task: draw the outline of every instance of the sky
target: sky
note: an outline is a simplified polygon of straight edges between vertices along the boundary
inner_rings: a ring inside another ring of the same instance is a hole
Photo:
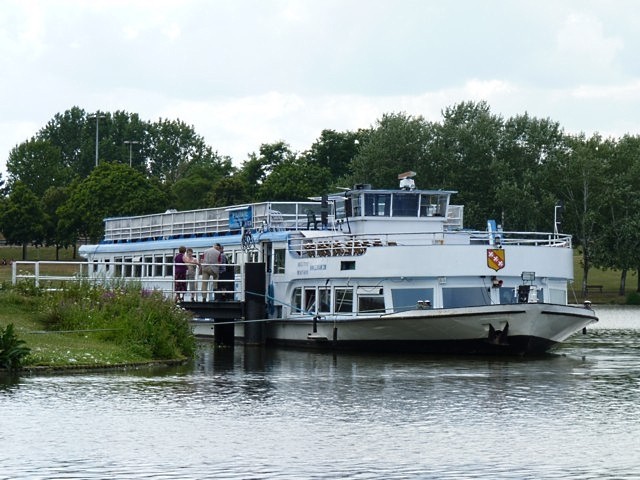
[[[383,114],[402,112],[432,121],[441,121],[441,110],[464,101],[487,101],[493,113],[507,118],[522,114],[557,121],[567,133],[601,134],[606,137],[640,134],[640,9],[634,0],[599,1],[581,0],[47,0],[0,0],[0,170],[6,178],[5,165],[11,149],[32,137],[56,115],[76,106],[88,111],[137,113],[143,121],[180,120],[188,124],[219,154],[230,156],[238,166],[263,144],[284,141],[295,151],[306,151],[325,129],[344,131],[374,126]]]

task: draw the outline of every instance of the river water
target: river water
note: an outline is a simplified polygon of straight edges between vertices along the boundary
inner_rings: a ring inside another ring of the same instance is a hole
[[[602,320],[584,335],[578,333],[551,355],[535,359],[471,357],[459,358],[427,356],[331,354],[279,349],[217,349],[203,342],[193,365],[108,373],[47,374],[0,380],[0,479],[206,478],[239,479],[397,479],[401,478],[640,479],[640,309],[617,307],[596,308]]]

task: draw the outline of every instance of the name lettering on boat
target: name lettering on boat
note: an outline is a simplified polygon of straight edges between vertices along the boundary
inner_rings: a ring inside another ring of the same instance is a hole
[[[309,271],[309,266],[308,262],[298,262],[297,275],[308,275]]]
[[[500,269],[504,268],[505,264],[505,253],[504,249],[487,249],[487,266],[492,269],[496,271],[500,270]]]

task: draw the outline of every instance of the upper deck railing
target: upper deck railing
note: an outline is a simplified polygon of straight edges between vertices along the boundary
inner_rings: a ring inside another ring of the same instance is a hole
[[[320,204],[316,202],[266,202],[243,205],[177,212],[173,211],[157,214],[105,219],[104,242],[119,242],[223,234],[243,227],[253,229],[294,230],[306,228],[312,220],[320,221]],[[328,228],[333,229],[335,216],[330,212],[328,216]]]

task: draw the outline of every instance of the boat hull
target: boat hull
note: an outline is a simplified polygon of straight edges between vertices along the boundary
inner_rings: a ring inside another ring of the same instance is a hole
[[[570,306],[543,304],[515,304],[451,309],[417,310],[375,317],[335,319],[330,318],[273,320],[269,322],[266,335],[266,343],[270,345],[289,346],[319,349],[425,353],[531,355],[547,352],[570,336],[598,320],[595,314],[591,309]]]

